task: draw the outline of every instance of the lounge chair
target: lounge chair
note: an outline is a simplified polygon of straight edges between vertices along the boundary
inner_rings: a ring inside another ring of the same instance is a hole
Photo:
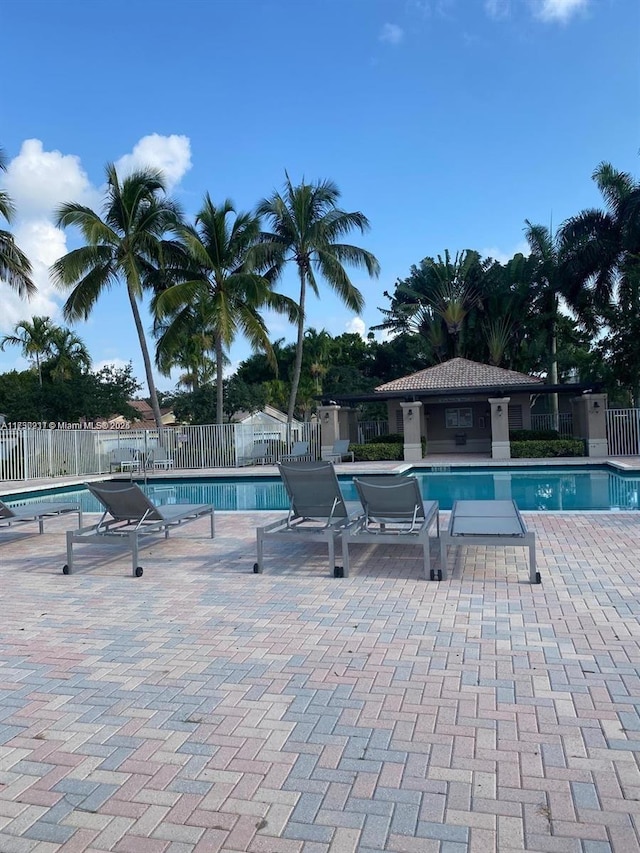
[[[268,442],[258,442],[254,444],[249,455],[240,458],[239,463],[240,466],[249,465],[273,463],[275,459],[274,453],[271,444]]]
[[[327,543],[330,572],[335,577],[343,577],[343,568],[335,565],[335,551],[341,534],[345,528],[358,514],[359,505],[350,506],[345,503],[333,466],[329,461],[279,463],[278,467],[290,502],[288,517],[257,528],[257,561],[254,565],[254,573],[263,572],[264,540],[273,537],[281,537],[285,542],[287,538],[295,542],[306,541]]]
[[[437,501],[423,501],[418,480],[411,476],[374,475],[367,477],[354,478],[354,483],[365,512],[342,535],[342,545],[344,576],[348,576],[350,564],[349,546],[355,542],[374,544],[391,544],[398,545],[417,544],[422,546],[425,578],[434,580],[437,574],[430,567],[430,541],[429,532],[435,523],[437,536],[439,536],[439,505]]]
[[[354,461],[354,453],[349,450],[350,441],[348,439],[335,441],[331,451],[322,453],[324,461],[341,462],[346,458],[350,458],[351,463]]]
[[[168,455],[166,449],[161,446],[159,446],[152,449],[150,456],[150,461],[154,469],[168,470],[174,467],[174,459]]]
[[[214,507],[210,505],[177,504],[166,506],[156,506],[135,483],[109,482],[84,484],[106,509],[97,524],[74,531],[67,531],[67,562],[63,568],[63,574],[71,574],[73,570],[73,543],[98,544],[113,544],[130,548],[132,555],[132,572],[135,577],[140,577],[144,571],[138,564],[139,539],[143,536],[163,534],[168,539],[170,529],[209,515],[212,539],[215,533],[214,518]]]
[[[14,524],[25,523],[37,521],[40,535],[44,532],[44,519],[74,512],[78,514],[78,527],[82,527],[82,508],[79,502],[50,502],[40,501],[18,506],[12,507],[0,500],[0,526],[10,526]]]
[[[288,461],[311,461],[308,441],[299,441],[294,443],[289,454],[283,455],[280,459],[281,462]]]
[[[111,451],[109,462],[109,474],[118,471],[122,472],[129,471],[139,471],[141,467],[141,458],[138,450],[134,448],[121,448]]]
[[[447,548],[453,545],[465,546],[486,545],[499,547],[510,546],[528,547],[529,553],[530,583],[541,583],[540,573],[536,571],[535,540],[535,533],[528,530],[515,502],[511,500],[461,500],[454,503],[451,514],[448,529],[441,537],[441,560],[442,574],[446,578],[447,562]]]

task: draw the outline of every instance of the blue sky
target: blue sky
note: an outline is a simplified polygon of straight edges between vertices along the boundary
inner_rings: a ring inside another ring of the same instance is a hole
[[[293,180],[331,178],[342,190],[342,208],[361,211],[371,220],[371,231],[352,240],[377,255],[383,272],[375,282],[354,271],[367,303],[361,318],[354,317],[324,290],[322,299],[308,301],[308,325],[337,334],[350,330],[366,331],[381,320],[383,293],[425,256],[471,248],[504,260],[524,248],[524,220],[555,226],[569,216],[602,202],[590,175],[601,160],[640,175],[640,3],[636,0],[208,0],[133,0],[90,3],[79,0],[3,0],[3,93],[0,102],[0,143],[9,158],[9,173],[0,179],[18,206],[15,235],[34,263],[40,294],[30,303],[22,302],[1,283],[0,334],[35,314],[50,314],[60,323],[62,298],[48,283],[47,266],[76,243],[53,227],[52,209],[70,199],[98,206],[105,162],[116,161],[121,171],[145,164],[166,169],[172,191],[190,216],[196,212],[206,191],[218,202],[229,196],[243,210],[282,187],[285,168]],[[95,363],[133,360],[137,375],[144,376],[138,344],[124,290],[107,293],[88,322],[74,327],[88,345]],[[294,341],[294,329],[279,317],[269,318],[271,337]],[[26,366],[16,349],[0,353],[0,371]],[[282,279],[281,291],[297,295],[294,270]],[[231,350],[233,364],[250,352],[242,340]],[[159,378],[160,389],[171,390],[172,379]]]

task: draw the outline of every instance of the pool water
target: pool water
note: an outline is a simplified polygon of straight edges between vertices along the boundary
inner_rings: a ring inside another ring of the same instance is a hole
[[[411,472],[420,482],[424,499],[439,500],[441,509],[450,509],[456,499],[514,499],[520,509],[549,511],[572,510],[636,510],[640,504],[640,476],[623,474],[603,465],[586,468],[552,467],[495,469],[487,468],[461,468],[433,471],[416,470]],[[219,510],[245,511],[287,509],[288,503],[283,485],[279,478],[272,477],[200,479],[187,477],[179,480],[155,480],[142,488],[156,504],[195,503],[211,503]],[[101,506],[85,488],[68,488],[8,497],[8,504],[27,503],[33,500],[59,500],[63,498],[80,500],[84,511],[101,512]],[[358,500],[350,477],[339,477],[345,500]]]

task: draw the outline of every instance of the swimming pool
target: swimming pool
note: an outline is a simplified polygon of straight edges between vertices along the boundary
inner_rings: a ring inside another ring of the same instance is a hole
[[[559,511],[564,510],[637,510],[640,505],[640,474],[623,474],[605,465],[583,467],[545,466],[521,468],[458,468],[447,470],[414,469],[411,473],[419,479],[424,499],[439,500],[441,509],[450,509],[455,499],[500,499],[513,498],[521,510]],[[191,478],[155,480],[143,487],[151,499],[158,504],[191,503],[211,503],[219,510],[244,511],[287,509],[288,505],[284,488],[280,478],[255,476],[238,478]],[[8,504],[27,503],[34,500],[59,500],[62,496],[80,501],[85,512],[98,512],[101,508],[91,494],[81,486],[13,495],[7,498]],[[347,500],[357,500],[350,476],[340,476],[341,488]]]

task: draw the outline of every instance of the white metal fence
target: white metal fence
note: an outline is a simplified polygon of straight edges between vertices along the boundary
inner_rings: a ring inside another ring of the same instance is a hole
[[[640,408],[632,409],[610,409],[606,410],[608,450],[610,456],[623,456],[640,455]]]
[[[360,421],[358,424],[358,442],[356,443],[363,444],[375,440],[376,437],[383,435],[387,435],[389,432],[389,426],[388,421]]]
[[[559,413],[557,423],[554,414],[531,414],[531,428],[534,430],[556,430],[561,437],[572,437],[573,433],[573,420],[572,413]]]
[[[287,424],[273,426],[234,424],[168,427],[159,432],[155,430],[31,429],[0,429],[0,481],[23,480],[68,475],[82,476],[88,474],[108,473],[112,452],[126,448],[137,451],[142,459],[150,458],[155,448],[162,447],[173,462],[173,468],[195,469],[238,466],[250,454],[254,443],[266,442],[275,458],[288,453],[294,441],[308,441],[311,458],[320,459],[320,425],[316,423],[296,423],[289,429]]]

